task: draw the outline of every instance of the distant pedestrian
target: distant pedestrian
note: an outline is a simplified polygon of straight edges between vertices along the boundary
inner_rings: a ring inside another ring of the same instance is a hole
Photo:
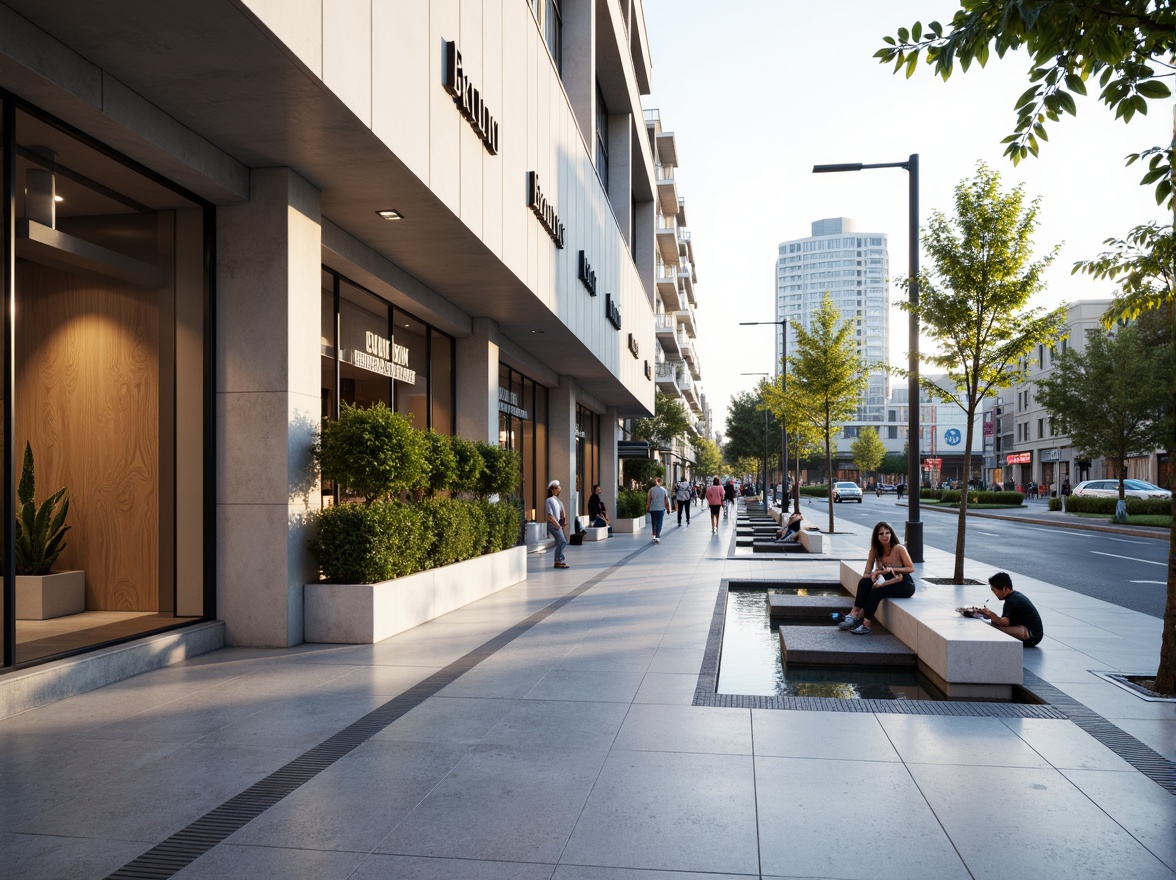
[[[549,483],[547,498],[545,504],[545,510],[548,534],[555,540],[554,568],[563,569],[569,568],[564,558],[564,549],[568,543],[565,534],[567,523],[565,510],[559,498],[562,486],[558,480],[553,480]]]
[[[902,500],[904,493],[906,489],[906,485],[905,481],[900,481],[896,487],[896,497],[898,501]]]
[[[598,484],[593,486],[592,493],[588,502],[588,514],[591,519],[591,525],[594,527],[609,527],[609,522],[607,509],[602,498],[602,487]]]
[[[653,538],[653,543],[660,543],[660,536],[664,517],[666,513],[670,512],[670,506],[669,493],[662,484],[662,479],[659,475],[655,480],[654,485],[647,491],[647,511],[651,518]]]
[[[685,513],[686,523],[688,527],[690,523],[690,509],[693,492],[691,485],[687,479],[685,477],[676,484],[674,493],[675,505],[677,509],[677,524],[680,528],[682,524],[683,513]]]
[[[986,608],[979,609],[998,630],[1022,641],[1025,647],[1033,647],[1040,643],[1043,637],[1043,626],[1039,613],[1027,597],[1013,589],[1010,575],[1004,572],[998,572],[989,578],[990,588],[997,598],[1003,601],[1003,616],[999,616],[994,612]]]
[[[706,498],[710,511],[710,517],[712,529],[712,534],[717,534],[719,522],[719,516],[725,502],[725,494],[723,488],[720,483],[720,479],[716,475],[711,486],[707,488],[706,494]]]
[[[1070,496],[1072,492],[1071,484],[1067,477],[1062,483],[1061,492],[1063,496]]]

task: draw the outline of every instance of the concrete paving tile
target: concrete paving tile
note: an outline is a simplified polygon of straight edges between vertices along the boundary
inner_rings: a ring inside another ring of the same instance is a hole
[[[608,758],[561,857],[561,864],[657,869],[671,871],[757,874],[754,779],[751,759],[746,756],[614,751]]]
[[[188,743],[216,733],[229,726],[238,723],[260,712],[277,708],[283,703],[276,698],[258,699],[239,692],[225,694],[215,690],[204,690],[169,702],[89,731],[87,735],[96,738],[120,740]]]
[[[704,659],[706,642],[705,637],[700,637],[696,643],[688,646],[676,647],[659,646],[648,668],[648,672],[671,673],[698,673]]]
[[[508,662],[484,663],[466,672],[458,679],[441,690],[438,695],[449,697],[468,697],[502,699],[519,699],[525,696],[552,667],[547,664],[536,666],[525,661],[512,660]]]
[[[364,859],[363,853],[324,852],[311,849],[254,847],[220,844],[174,875],[175,880],[256,880],[260,878],[313,878],[317,880],[343,880],[352,876]]]
[[[756,757],[755,764],[761,870],[765,876],[857,880],[970,880],[969,874],[907,770],[902,764],[876,763],[849,769],[843,761],[766,757]]]
[[[295,758],[301,750],[251,747],[221,744],[206,746],[197,744],[182,747],[152,763],[134,768],[116,765],[117,772],[100,785],[90,779],[72,799],[20,824],[11,830],[30,833],[158,842]],[[125,743],[138,749],[147,748],[143,743]]]
[[[1061,774],[1052,769],[975,766],[941,766],[922,764],[909,766],[912,775],[975,880],[1006,880],[1009,876],[1075,878],[1171,878],[1174,872]]]
[[[1176,762],[1176,717],[1160,719],[1108,718],[1111,722],[1161,755],[1169,761]]]
[[[305,848],[323,850],[370,852],[445,778],[470,750],[465,745],[369,741],[348,754],[231,836],[226,842],[252,846]]]
[[[561,701],[536,701],[524,700],[516,703],[484,736],[485,744],[524,745],[529,748],[577,750],[603,758],[604,752],[612,746],[629,709],[629,703]]]
[[[302,694],[273,705],[211,733],[200,741],[205,744],[230,744],[293,748],[305,751],[322,742],[387,701],[382,695],[354,694],[337,695],[317,692]]]
[[[1150,779],[1137,772],[1118,773],[1095,770],[1063,770],[1063,775],[1128,833],[1146,847],[1170,869],[1176,872],[1176,817],[1176,798]]]
[[[758,756],[810,758],[824,758],[847,761],[874,761],[897,762],[901,759],[875,715],[866,713],[806,712],[752,709],[753,752]]]
[[[599,772],[603,756],[591,758],[579,750],[542,750],[509,746],[484,746],[473,749],[451,773],[401,822],[375,850],[383,853],[465,859],[554,863],[559,856]]]
[[[400,694],[436,672],[441,667],[401,665],[366,665],[350,667],[337,678],[321,686],[317,690],[337,695],[351,694],[358,695],[364,694],[381,696],[386,699]]]
[[[703,873],[672,871],[564,865],[559,865],[551,880],[746,880],[750,876],[758,878],[760,875]]]
[[[880,714],[878,720],[904,762],[974,766],[1035,767],[1049,767],[1048,763],[996,717],[973,717],[915,716]]]
[[[1068,720],[1017,718],[1006,718],[1001,721],[1037,752],[1052,766],[1059,769],[1077,769],[1128,772],[1134,768],[1104,745]]]
[[[390,877],[399,880],[483,880],[550,880],[555,868],[554,864],[433,858],[377,854],[370,855],[354,875],[354,880],[385,880]]]
[[[552,669],[526,694],[525,699],[546,700],[572,700],[598,702],[632,702],[642,680],[642,673],[636,671],[608,672],[597,670],[580,670]]]
[[[595,639],[591,641],[586,640],[577,645],[557,663],[558,668],[577,670],[632,671],[644,672],[648,670],[656,650],[654,646],[631,648],[625,648],[610,644],[608,639]]]
[[[691,705],[697,684],[698,674],[660,673],[648,672],[644,676],[640,687],[634,699],[635,703],[643,703],[677,705]]]
[[[615,748],[642,751],[683,752],[750,755],[752,751],[751,724],[750,712],[746,709],[642,704],[633,704],[616,739]]]
[[[416,707],[372,737],[373,742],[407,741],[412,742],[476,745],[482,742],[488,731],[504,717],[515,705],[515,700],[484,698],[471,698],[435,696]]]
[[[1159,720],[1176,718],[1176,704],[1144,700],[1132,693],[1105,680],[1094,677],[1088,682],[1064,682],[1056,683],[1057,687],[1090,709],[1107,718],[1133,718],[1141,720]]]
[[[82,838],[26,834],[0,833],[0,863],[3,867],[4,876],[21,880],[85,880],[103,878],[143,852],[144,846],[140,841],[96,840]]]

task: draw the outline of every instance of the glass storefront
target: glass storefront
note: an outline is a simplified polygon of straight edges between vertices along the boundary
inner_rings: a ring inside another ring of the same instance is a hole
[[[547,421],[548,389],[500,362],[499,399],[499,445],[519,451],[521,462],[519,493],[522,502],[524,518],[533,522],[541,514],[550,478],[547,474]]]
[[[600,472],[598,439],[600,435],[600,416],[577,403],[576,414],[576,454],[577,466],[576,481],[577,501],[579,508],[578,513],[587,514],[587,502],[593,486],[600,482]]]
[[[4,264],[5,330],[3,400],[5,495],[2,511],[6,550],[15,546],[17,509],[39,509],[61,488],[58,511],[68,504],[60,555],[49,566],[36,564],[36,543],[24,540],[4,556],[3,653],[5,668],[37,662],[213,616],[215,591],[207,536],[211,536],[210,352],[212,207],[7,95],[0,95],[4,110],[0,138],[4,183]],[[30,508],[22,472],[27,449],[32,457],[35,488]]]

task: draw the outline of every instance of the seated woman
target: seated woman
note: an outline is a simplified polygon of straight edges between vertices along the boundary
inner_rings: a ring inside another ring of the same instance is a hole
[[[803,514],[794,511],[789,517],[781,530],[777,532],[776,539],[779,542],[793,542],[797,540],[803,520]]]
[[[848,630],[855,634],[871,634],[877,606],[885,598],[908,598],[915,594],[915,585],[912,575],[914,565],[906,549],[897,541],[892,528],[885,522],[879,522],[873,529],[869,554],[862,578],[859,582],[854,607],[839,625],[839,629]]]

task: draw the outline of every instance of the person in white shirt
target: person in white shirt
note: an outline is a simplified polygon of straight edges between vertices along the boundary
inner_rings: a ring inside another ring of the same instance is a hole
[[[683,512],[685,512],[686,523],[688,527],[690,523],[690,510],[692,498],[694,491],[689,481],[684,478],[675,485],[674,496],[677,508],[677,523],[680,528],[682,524]]]
[[[555,540],[554,568],[563,569],[569,568],[564,558],[564,549],[568,543],[564,531],[567,523],[564,508],[559,498],[562,486],[558,480],[553,480],[549,483],[547,498],[545,504],[545,510],[548,534]]]
[[[653,543],[660,543],[660,537],[663,520],[666,513],[670,512],[669,494],[662,484],[662,478],[658,476],[647,494],[647,511],[651,518],[653,537]]]

